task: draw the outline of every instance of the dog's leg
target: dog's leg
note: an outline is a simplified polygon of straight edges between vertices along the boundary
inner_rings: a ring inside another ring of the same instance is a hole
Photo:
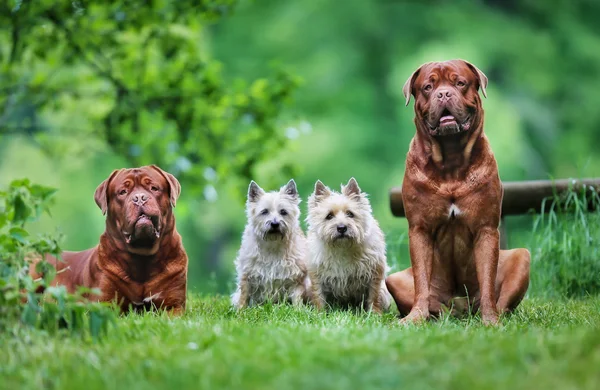
[[[498,266],[499,254],[499,233],[497,228],[487,226],[480,229],[474,241],[474,253],[476,270],[481,297],[480,301],[480,305],[482,321],[487,325],[493,325],[498,323],[498,314],[496,305],[495,290],[495,285]]]
[[[390,310],[391,300],[391,296],[387,288],[385,280],[382,280],[380,288],[380,299],[381,307],[383,312],[387,312]]]
[[[249,303],[250,288],[249,281],[247,275],[243,275],[240,280],[239,287],[239,295],[236,306],[237,309],[243,309],[247,307]]]
[[[304,288],[300,286],[299,286],[294,289],[294,290],[291,295],[291,299],[293,307],[294,306],[298,306],[302,305],[303,301],[304,292]]]
[[[387,289],[394,300],[401,316],[407,316],[410,312],[414,304],[415,290],[414,288],[415,284],[411,267],[400,272],[397,272],[388,276],[385,281]]]
[[[307,294],[306,287],[305,278],[300,278],[297,280],[295,280],[296,285],[293,288],[290,294],[290,298],[293,306],[299,306],[304,303]]]
[[[310,277],[307,274],[302,281],[302,301],[305,305],[312,302],[312,285]]]
[[[170,316],[175,317],[179,317],[183,315],[185,311],[185,308],[182,306],[178,306],[180,307],[174,307],[168,310],[169,317]]]
[[[370,310],[378,314],[382,314],[382,309],[380,293],[381,285],[381,280],[377,281],[380,278],[374,278],[371,282],[369,287],[368,298],[365,303],[365,310],[369,311]]]
[[[430,284],[432,272],[433,254],[433,241],[429,233],[424,229],[420,227],[412,227],[409,231],[409,246],[415,290],[414,303],[408,315],[401,320],[401,323],[418,323],[428,319],[429,315]]]
[[[311,271],[310,274],[311,287],[310,291],[311,299],[313,304],[317,310],[323,310],[325,307],[325,299],[322,290],[320,282],[316,272]]]
[[[530,254],[528,250],[523,248],[509,250],[501,250],[499,256],[498,273],[496,278],[497,308],[500,313],[509,312],[515,309],[519,304],[525,295],[529,286],[530,272]]]
[[[384,279],[385,273],[385,267],[380,264],[378,264],[375,272],[375,276],[373,277],[369,286],[368,297],[366,301],[366,305],[365,310],[371,310],[376,313],[382,314],[382,308],[381,293],[382,283]]]

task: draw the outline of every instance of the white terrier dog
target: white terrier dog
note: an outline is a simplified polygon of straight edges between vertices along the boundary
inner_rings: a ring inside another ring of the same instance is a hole
[[[299,206],[300,200],[294,180],[290,181],[278,191],[265,193],[253,180],[249,187],[246,208],[248,221],[242,239],[242,243],[235,262],[237,274],[237,290],[232,296],[232,304],[238,308],[270,301],[277,303],[291,301],[294,305],[308,300],[310,292],[310,280],[307,275],[305,260],[307,253],[305,236],[299,225]]]
[[[308,265],[309,272],[312,283],[312,300],[319,309],[325,305],[348,307],[360,307],[380,313],[389,309],[390,303],[390,296],[385,285],[385,274],[388,269],[386,261],[386,247],[383,233],[373,216],[370,204],[365,193],[361,191],[355,179],[351,178],[347,185],[342,187],[341,193],[333,192],[320,181],[316,182],[314,193],[309,197],[308,214],[308,245],[310,255]]]

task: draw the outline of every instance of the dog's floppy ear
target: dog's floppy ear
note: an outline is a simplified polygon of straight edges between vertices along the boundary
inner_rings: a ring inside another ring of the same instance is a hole
[[[96,203],[101,210],[103,215],[105,215],[107,211],[108,207],[108,191],[109,185],[111,181],[122,169],[117,169],[112,172],[107,179],[106,179],[99,185],[95,191],[94,199]]]
[[[414,84],[422,68],[429,63],[426,63],[422,65],[416,70],[415,70],[405,83],[402,90],[405,98],[405,106],[408,106],[412,94],[416,99],[416,95],[413,92],[413,90]]]
[[[248,191],[247,198],[249,202],[254,202],[258,200],[265,193],[263,189],[255,182],[252,180],[249,186]]]
[[[314,194],[316,199],[321,199],[327,197],[331,195],[331,193],[330,189],[326,186],[319,180],[315,183]]]
[[[353,176],[349,181],[346,186],[342,186],[342,193],[347,196],[350,197],[360,195],[361,191],[361,190],[355,178]]]
[[[151,165],[151,167],[159,172],[167,181],[169,185],[170,202],[172,207],[175,208],[176,202],[180,195],[181,191],[181,186],[179,182],[175,177],[175,176],[163,170],[159,167],[155,165]]]
[[[298,197],[298,193],[296,184],[293,178],[287,184],[280,189],[280,193],[285,194],[293,198],[293,199],[297,199]]]
[[[460,60],[462,61],[474,72],[478,79],[479,87],[481,90],[484,97],[487,98],[486,89],[486,88],[488,84],[488,79],[486,75],[479,69],[474,65],[464,60]]]

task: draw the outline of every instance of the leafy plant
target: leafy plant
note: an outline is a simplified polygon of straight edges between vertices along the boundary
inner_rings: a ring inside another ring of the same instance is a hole
[[[73,139],[99,141],[106,144],[114,153],[127,159],[131,165],[157,164],[190,183],[189,188],[200,190],[209,182],[220,179],[252,178],[254,166],[285,145],[287,138],[279,121],[282,110],[299,84],[299,79],[278,66],[269,76],[251,81],[226,81],[222,74],[222,65],[210,56],[207,40],[208,26],[233,11],[236,0],[168,1],[139,2],[117,1],[109,4],[95,1],[77,1],[57,4],[53,1],[44,0],[35,2],[11,1],[0,7],[0,23],[10,27],[0,33],[0,42],[10,42],[5,51],[8,55],[0,57],[0,79],[15,80],[6,86],[0,100],[0,136],[4,133],[35,134],[38,141],[50,153],[78,147]],[[48,123],[45,118],[61,116],[61,112],[69,112],[67,121]],[[289,174],[293,167],[285,165],[281,174]],[[79,152],[88,153],[84,146]]]
[[[541,214],[535,217],[534,224],[533,257],[531,273],[532,290],[536,295],[574,297],[578,297],[600,293],[600,197],[598,193],[593,187],[583,186],[579,188],[571,188],[565,193],[561,195],[555,194],[554,197],[544,202]]]
[[[46,255],[59,256],[61,251],[58,238],[49,236],[35,237],[29,234],[26,228],[27,223],[38,220],[44,212],[49,213],[49,207],[55,190],[31,183],[26,179],[12,182],[6,191],[0,191],[0,330],[4,331],[16,329],[23,326],[42,329],[54,334],[63,328],[71,332],[83,335],[90,334],[94,339],[100,337],[115,320],[115,312],[110,305],[88,301],[83,294],[93,294],[98,292],[88,289],[79,289],[76,294],[69,294],[64,286],[49,286],[56,275],[56,270],[46,259]],[[35,269],[42,277],[34,280],[29,273],[32,262],[36,264]]]

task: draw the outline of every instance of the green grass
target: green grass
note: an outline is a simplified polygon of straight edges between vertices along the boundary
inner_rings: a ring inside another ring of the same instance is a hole
[[[515,315],[504,318],[499,328],[485,328],[476,316],[461,320],[446,318],[417,327],[400,327],[393,313],[382,316],[345,312],[318,313],[309,308],[295,308],[288,306],[268,306],[250,309],[238,314],[230,308],[226,298],[190,298],[188,312],[181,318],[174,319],[152,313],[126,316],[118,320],[117,328],[100,343],[83,342],[73,337],[53,337],[30,331],[16,336],[0,335],[0,389],[146,389],[150,388],[195,389],[289,389],[342,389],[483,388],[487,389],[576,388],[597,388],[600,378],[600,298],[558,301],[526,299]]]
[[[532,251],[533,259],[531,267],[531,284],[530,293],[536,296],[549,298],[564,297],[579,297],[600,294],[600,195],[592,188],[584,187],[578,190],[572,189],[559,196],[550,199],[544,204],[545,212],[535,217],[532,232]],[[588,212],[588,206],[594,207],[595,212]]]
[[[565,199],[556,200],[545,215],[536,217],[532,235],[532,284],[527,297],[514,315],[505,317],[498,328],[485,328],[477,317],[458,319],[447,317],[420,326],[402,327],[393,313],[381,316],[341,311],[319,313],[308,307],[274,306],[269,305],[237,312],[230,308],[228,298],[192,295],[188,302],[188,312],[181,318],[171,318],[163,314],[128,315],[118,319],[116,327],[102,341],[94,343],[68,334],[51,335],[31,328],[0,335],[0,389],[125,389],[130,390],[156,388],[189,389],[461,389],[596,389],[600,380],[600,272],[599,264],[600,212],[585,213],[586,195],[572,192]],[[405,237],[390,243],[390,263],[401,268],[407,257],[401,255]],[[592,201],[600,201],[596,193]]]

